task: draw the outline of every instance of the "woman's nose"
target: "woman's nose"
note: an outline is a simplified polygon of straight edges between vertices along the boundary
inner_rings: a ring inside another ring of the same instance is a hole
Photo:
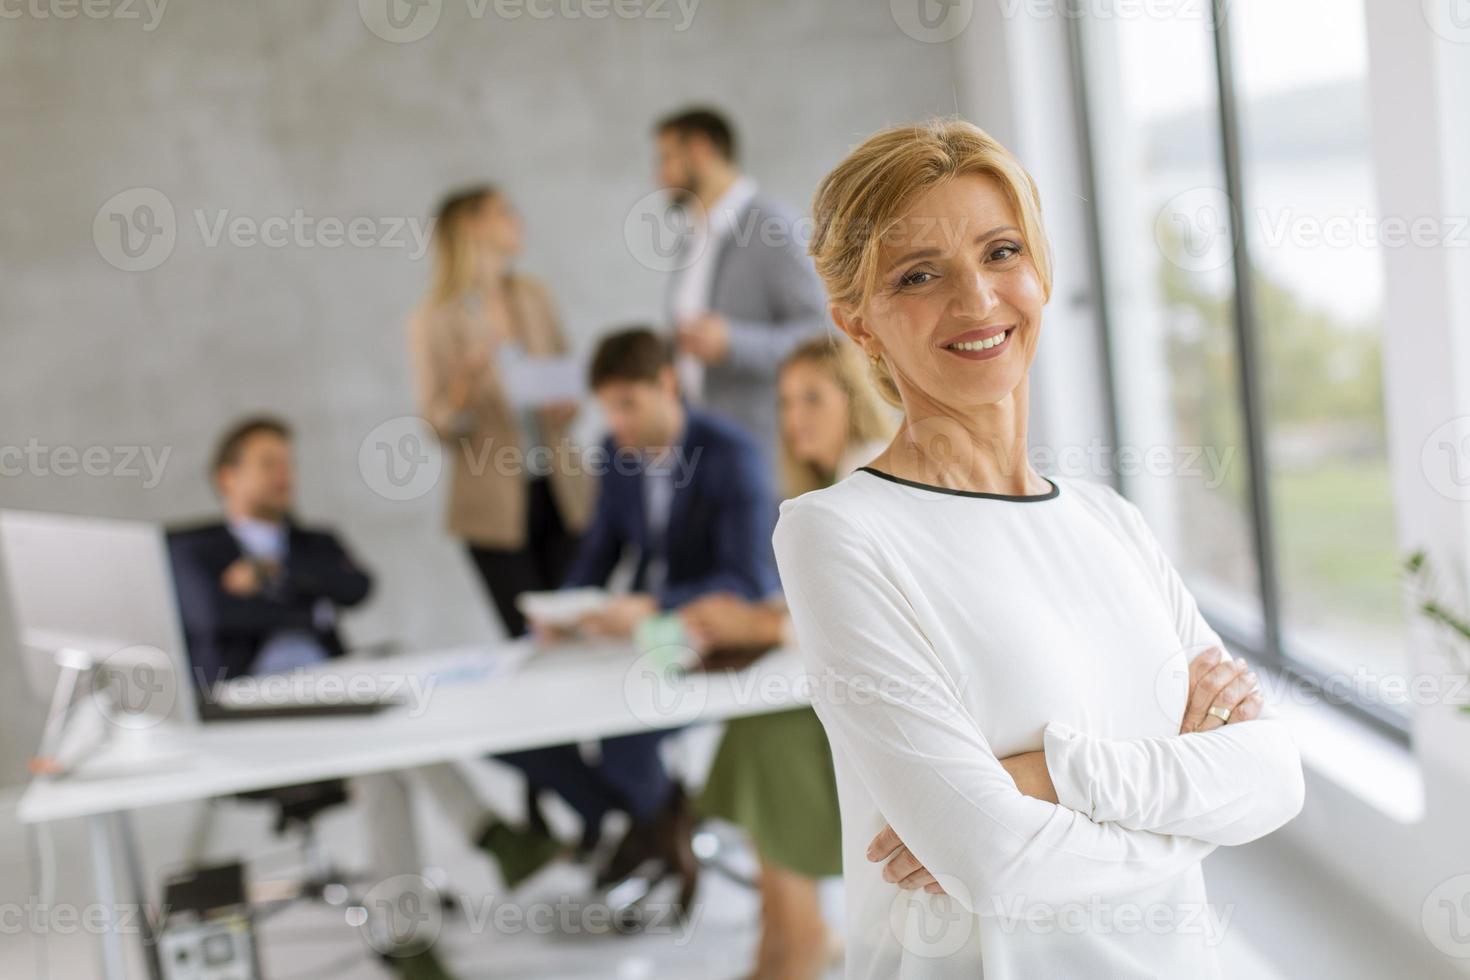
[[[969,319],[984,319],[999,305],[993,284],[982,270],[972,270],[955,278],[956,286],[951,304],[951,311],[954,315]]]

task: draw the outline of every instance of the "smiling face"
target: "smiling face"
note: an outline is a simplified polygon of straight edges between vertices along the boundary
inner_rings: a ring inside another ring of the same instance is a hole
[[[1046,291],[1026,246],[1015,209],[996,181],[981,175],[962,175],[936,183],[919,194],[880,246],[873,289],[858,309],[832,308],[837,323],[870,354],[881,354],[911,417],[927,408],[966,415],[1011,398],[1024,383],[1038,343]]]

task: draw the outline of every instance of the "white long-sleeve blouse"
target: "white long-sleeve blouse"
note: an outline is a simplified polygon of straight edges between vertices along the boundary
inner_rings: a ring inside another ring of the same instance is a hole
[[[836,485],[783,503],[774,541],[783,587],[813,688],[814,703],[832,744],[842,817],[847,906],[847,977],[867,980],[1216,978],[1220,917],[1208,905],[1199,862],[1216,846],[1250,841],[1281,826],[1299,811],[1304,793],[1299,756],[1284,723],[1272,716],[1179,736],[1192,657],[1220,643],[1135,507],[1106,485],[1056,478],[1045,495],[1014,496],[959,492],[906,481],[865,468]],[[900,891],[864,856],[868,844],[887,822],[949,894]],[[998,760],[1043,748],[1060,805],[1023,796]]]

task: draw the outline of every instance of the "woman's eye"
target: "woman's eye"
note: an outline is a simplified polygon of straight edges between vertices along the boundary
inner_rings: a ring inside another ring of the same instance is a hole
[[[898,283],[899,288],[903,288],[921,285],[931,280],[932,274],[926,271],[920,270],[914,270],[901,277]]]
[[[990,257],[996,261],[1003,261],[1020,254],[1020,247],[1012,243],[1005,243],[999,245],[990,252]]]

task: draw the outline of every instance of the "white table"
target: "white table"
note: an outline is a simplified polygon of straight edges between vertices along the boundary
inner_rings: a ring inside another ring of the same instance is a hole
[[[127,754],[125,774],[114,774],[125,762],[104,748],[77,775],[33,781],[20,801],[19,819],[31,823],[81,817],[88,821],[97,900],[109,909],[119,904],[115,857],[121,849],[129,901],[142,907],[144,890],[128,817],[132,810],[294,784],[411,768],[428,764],[790,709],[810,702],[805,676],[794,650],[776,650],[743,670],[688,673],[666,671],[657,652],[641,655],[629,645],[577,645],[529,654],[528,640],[483,653],[417,654],[363,662],[336,661],[323,674],[343,681],[368,679],[409,692],[415,678],[425,696],[372,716],[214,723],[158,736],[156,764],[150,765],[148,748]],[[103,976],[108,980],[125,979],[123,937],[113,929],[101,933]],[[512,669],[489,667],[499,657],[521,662]]]

